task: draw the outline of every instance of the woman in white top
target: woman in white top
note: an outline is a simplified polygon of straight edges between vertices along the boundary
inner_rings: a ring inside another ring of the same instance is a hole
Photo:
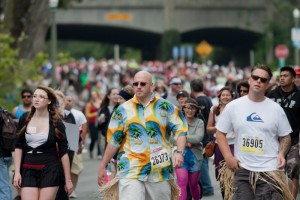
[[[215,134],[216,132],[216,127],[215,127],[221,114],[225,107],[229,102],[233,100],[233,94],[232,90],[228,87],[223,87],[219,92],[218,97],[219,101],[219,105],[211,107],[211,109],[207,125],[207,133],[210,134]],[[217,144],[216,143],[214,155],[215,173],[216,179],[218,180],[220,161],[221,163],[224,159],[224,158]],[[234,152],[234,134],[229,132],[226,136],[232,153]],[[222,195],[224,198],[223,192],[222,190]]]
[[[15,174],[13,180],[13,184],[17,189],[21,189],[21,196],[22,200],[41,199],[45,199],[54,200],[57,192],[60,185],[65,185],[66,192],[71,195],[73,188],[70,175],[70,165],[68,155],[68,144],[65,132],[65,127],[59,117],[58,111],[56,107],[57,99],[54,91],[50,88],[42,86],[39,86],[35,91],[33,95],[33,106],[30,112],[23,115],[20,119],[18,127],[19,131],[19,135],[15,147],[15,155],[14,162]]]

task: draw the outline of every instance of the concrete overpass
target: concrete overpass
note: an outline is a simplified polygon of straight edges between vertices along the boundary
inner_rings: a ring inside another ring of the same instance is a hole
[[[58,34],[59,39],[69,39],[105,42],[135,47],[143,50],[145,59],[151,59],[157,56],[157,50],[159,46],[161,37],[166,30],[176,29],[180,33],[182,42],[198,43],[204,39],[214,45],[229,47],[235,46],[241,54],[241,50],[247,52],[265,31],[265,23],[270,12],[267,6],[268,0],[253,0],[249,1],[233,0],[121,0],[83,0],[79,3],[74,3],[67,9],[61,9],[57,11]]]

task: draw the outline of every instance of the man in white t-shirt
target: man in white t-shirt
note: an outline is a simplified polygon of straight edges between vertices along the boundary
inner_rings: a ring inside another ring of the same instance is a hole
[[[268,83],[272,76],[270,68],[265,65],[256,65],[251,71],[251,76],[248,81],[250,86],[249,94],[233,101],[226,106],[217,125],[217,141],[221,151],[225,159],[226,164],[229,169],[235,172],[235,179],[233,193],[233,200],[241,199],[245,200],[262,199],[282,199],[282,196],[287,196],[292,198],[291,194],[288,189],[288,185],[284,177],[283,169],[286,164],[285,157],[291,144],[291,140],[289,135],[292,131],[284,111],[278,104],[264,96]],[[235,133],[234,157],[229,148],[226,136],[231,131]]]
[[[87,120],[84,114],[80,111],[73,108],[74,104],[74,100],[72,96],[70,95],[66,95],[65,98],[65,111],[64,109],[65,116],[69,116],[71,114],[74,118],[75,120],[75,124],[80,126],[80,138],[78,138],[79,143],[79,147],[77,152],[74,155],[73,164],[72,162],[71,171],[71,178],[74,186],[74,190],[70,197],[75,198],[77,197],[75,190],[78,182],[78,178],[80,173],[83,169],[83,166],[81,154],[84,144],[86,134],[87,126]]]

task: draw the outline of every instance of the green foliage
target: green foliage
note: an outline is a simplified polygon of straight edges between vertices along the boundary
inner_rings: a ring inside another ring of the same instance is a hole
[[[0,63],[0,105],[2,105],[7,109],[11,110],[13,106],[15,106],[19,100],[19,91],[23,86],[23,85],[27,80],[40,81],[42,77],[38,73],[40,66],[45,62],[44,57],[46,56],[41,53],[38,54],[35,59],[31,60],[18,60],[18,50],[12,49],[9,45],[13,43],[13,38],[9,35],[5,33],[0,33],[0,58],[1,56]]]
[[[69,63],[71,60],[75,60],[74,59],[70,54],[69,52],[59,52],[58,55],[58,62],[61,64],[65,64]]]
[[[96,59],[107,58],[113,58],[113,45],[111,44],[96,44],[95,42],[79,41],[59,41],[58,44],[58,51],[63,52],[68,52],[70,53],[68,54],[77,59],[84,57],[86,58],[93,57]]]
[[[126,50],[125,51],[121,56],[121,58],[126,60],[130,60],[132,59],[138,62],[139,64],[142,60],[142,58],[141,51],[139,50],[137,50],[133,48],[128,47],[124,49]]]
[[[274,52],[275,47],[280,44],[284,44],[288,46],[290,54],[286,61],[286,64],[294,65],[294,48],[291,41],[291,29],[294,25],[294,21],[292,12],[294,8],[299,7],[296,0],[288,0],[284,1],[280,0],[274,0],[272,1],[273,11],[273,17],[266,20],[266,26],[265,35],[261,39],[255,46],[255,63],[266,63],[266,55],[268,51]],[[274,66],[274,68],[277,68],[277,59],[271,63],[267,63],[271,66]],[[269,35],[266,33],[271,33]]]
[[[173,30],[175,29],[171,30],[165,31],[162,37],[161,44],[161,48],[162,60],[164,60],[164,61],[172,59],[172,48],[175,46],[179,46],[181,41],[180,34],[178,30]]]

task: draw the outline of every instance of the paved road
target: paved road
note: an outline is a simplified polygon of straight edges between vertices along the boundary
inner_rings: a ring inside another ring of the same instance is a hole
[[[100,162],[100,161],[95,159],[91,160],[88,155],[88,153],[84,153],[83,156],[84,166],[84,170],[80,176],[79,175],[79,180],[78,185],[76,190],[77,198],[74,200],[97,200],[101,199],[99,197],[97,181],[97,173]],[[202,200],[222,200],[222,199],[218,182],[215,181],[214,174],[214,167],[212,164],[212,160],[210,160],[209,164],[211,179],[213,183],[215,190],[215,195],[208,197],[203,197]],[[297,200],[300,200],[299,194]],[[14,191],[14,196],[15,194],[15,189]]]

